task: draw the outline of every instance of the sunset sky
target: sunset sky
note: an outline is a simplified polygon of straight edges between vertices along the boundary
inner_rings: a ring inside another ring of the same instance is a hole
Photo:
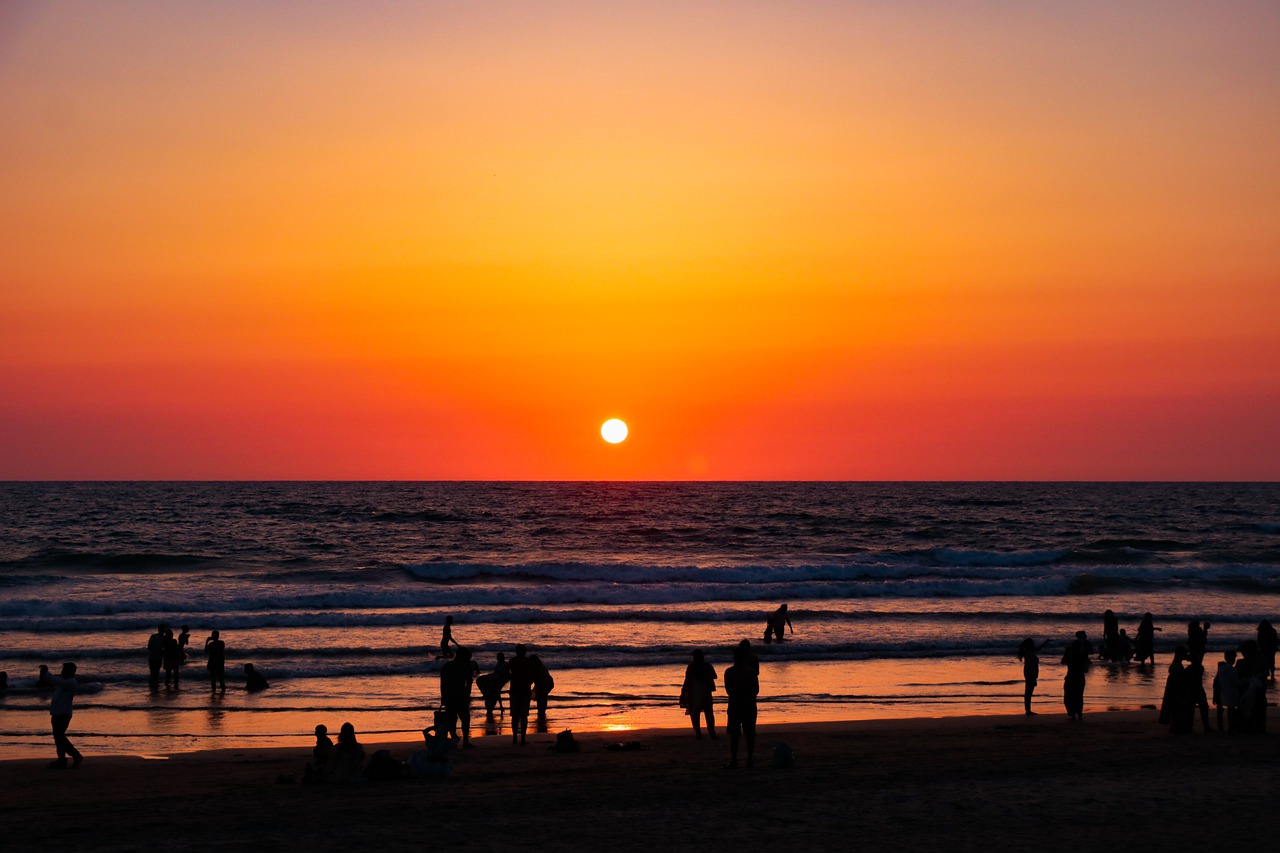
[[[0,6],[0,479],[1280,479],[1280,5],[1269,2],[437,2],[14,2]],[[611,416],[631,426],[625,443],[605,444],[598,429]]]

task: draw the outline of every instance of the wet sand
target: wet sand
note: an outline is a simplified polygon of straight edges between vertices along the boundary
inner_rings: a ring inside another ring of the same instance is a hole
[[[1173,738],[1149,711],[1094,713],[1077,725],[1056,714],[761,726],[754,769],[726,770],[728,738],[696,740],[686,729],[580,734],[581,753],[559,754],[548,749],[555,735],[537,735],[522,749],[503,737],[479,738],[479,748],[458,754],[450,778],[364,784],[346,788],[276,783],[280,774],[301,775],[309,750],[230,750],[182,754],[166,760],[87,756],[80,769],[48,770],[45,761],[0,761],[0,805],[6,850],[222,850],[230,845],[281,850],[405,849],[662,851],[667,849],[782,850],[955,850],[1226,849],[1271,837],[1275,785],[1280,781],[1280,738],[1196,734]],[[796,766],[784,769],[770,767],[771,750],[781,742],[795,749]],[[604,745],[624,740],[640,741],[644,751],[611,753]],[[379,745],[401,759],[419,744]]]

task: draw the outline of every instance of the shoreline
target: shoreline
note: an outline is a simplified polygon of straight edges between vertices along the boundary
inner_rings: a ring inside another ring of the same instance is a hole
[[[501,849],[521,839],[541,849],[651,850],[775,842],[824,849],[920,849],[939,846],[1079,851],[1092,844],[1144,848],[1162,843],[1215,849],[1225,824],[1236,838],[1271,831],[1271,796],[1280,738],[1221,734],[1171,736],[1149,710],[1087,713],[1079,724],[1058,713],[771,724],[760,725],[755,769],[724,770],[729,739],[696,741],[689,729],[641,729],[623,732],[574,732],[582,752],[563,754],[549,750],[555,733],[533,735],[526,747],[512,746],[505,736],[481,737],[478,750],[455,751],[453,774],[447,778],[364,783],[352,787],[276,783],[279,774],[301,777],[310,748],[220,749],[172,755],[163,760],[88,755],[78,770],[47,770],[44,758],[0,761],[0,792],[15,831],[6,835],[6,850],[47,849],[52,837],[20,827],[53,826],[79,849],[135,849],[157,843],[154,834],[187,850],[223,849],[235,843],[261,848],[334,850],[376,844],[392,849],[421,847],[424,839],[476,849]],[[419,743],[365,744],[366,757],[383,748],[402,761]],[[772,748],[782,742],[794,749],[795,767],[770,767]],[[637,740],[644,750],[612,753],[606,743]],[[1187,805],[1223,802],[1226,812]]]

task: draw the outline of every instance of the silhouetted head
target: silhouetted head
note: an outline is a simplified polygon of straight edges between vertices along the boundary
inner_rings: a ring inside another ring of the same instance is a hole
[[[1104,612],[1104,616],[1107,617],[1113,617],[1114,615],[1113,611],[1110,609],[1106,609]]]
[[[1268,633],[1272,631],[1272,626],[1268,619],[1264,619],[1260,621],[1258,627],[1258,631],[1261,632]]]
[[[219,630],[215,629],[211,631],[211,637],[214,639],[218,639],[220,636]]]
[[[466,647],[460,647],[456,653],[456,659],[463,662],[471,660],[472,655],[470,649]]]
[[[1229,651],[1224,652],[1223,659],[1228,664],[1233,664],[1237,657],[1237,653],[1234,651],[1229,650]]]
[[[522,644],[518,644],[515,648],[515,656],[521,658],[525,657],[526,651],[526,647]]]
[[[181,625],[181,632],[186,633],[190,632],[189,631],[189,626],[185,625]]]
[[[254,671],[254,665],[251,663],[245,663],[244,666],[244,671],[247,673]]]
[[[1127,630],[1123,628],[1119,630],[1119,635],[1127,637]]]
[[[63,678],[68,678],[74,676],[77,671],[77,665],[72,662],[67,662],[62,665],[62,669],[61,673]]]
[[[49,669],[48,665],[39,665],[39,672],[42,674],[47,673]]]
[[[327,735],[327,728],[324,724],[320,724],[315,727],[314,734],[319,737]]]
[[[785,603],[784,603],[780,605],[779,609],[782,611],[787,611],[788,607],[789,606]]]
[[[704,662],[704,653],[700,650],[694,650],[692,653],[692,657],[695,662],[700,663]]]
[[[499,651],[496,655],[497,662],[505,662],[506,657],[504,652]]]
[[[451,615],[447,615],[444,620],[446,625],[451,625],[454,621],[452,616]]]
[[[1174,653],[1174,658],[1173,663],[1176,664],[1186,660],[1188,655],[1188,650],[1186,646],[1176,646]]]
[[[1035,651],[1035,644],[1033,639],[1029,637],[1023,640],[1020,644],[1017,651],[1017,658],[1020,660],[1024,659],[1027,655]]]
[[[1079,640],[1087,640],[1087,632],[1083,630],[1076,631],[1075,637]]]
[[[354,726],[349,721],[342,724],[338,738],[340,742],[347,743],[355,743],[356,737]]]

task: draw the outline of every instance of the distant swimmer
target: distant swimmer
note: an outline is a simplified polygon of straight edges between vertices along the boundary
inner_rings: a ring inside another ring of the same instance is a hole
[[[785,641],[785,635],[784,628],[789,628],[794,635],[794,628],[789,618],[788,605],[784,602],[773,612],[767,621],[764,637],[765,643],[776,642],[781,643]]]
[[[440,653],[436,659],[447,659],[453,657],[453,652],[450,648],[450,644],[460,648],[460,644],[453,638],[452,633],[453,617],[449,615],[445,617],[440,644]]]

